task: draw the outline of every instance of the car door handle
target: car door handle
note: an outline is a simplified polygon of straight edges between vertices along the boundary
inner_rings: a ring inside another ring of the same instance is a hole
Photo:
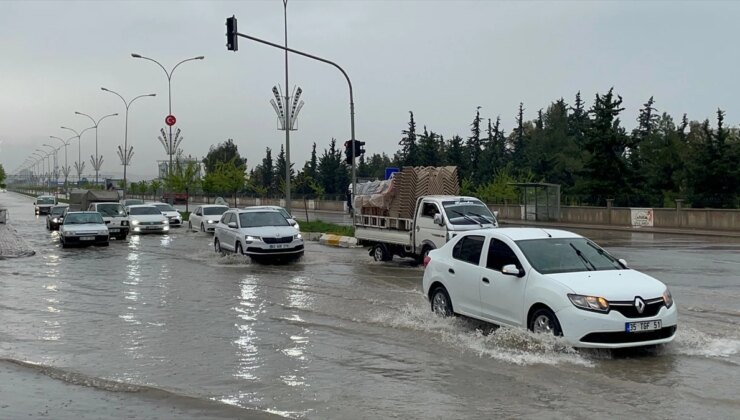
[[[455,273],[454,269],[450,268],[448,270],[449,273],[454,274],[455,274]]]
[[[484,277],[485,278],[482,278],[483,283],[487,284],[491,284],[490,283],[489,279]]]

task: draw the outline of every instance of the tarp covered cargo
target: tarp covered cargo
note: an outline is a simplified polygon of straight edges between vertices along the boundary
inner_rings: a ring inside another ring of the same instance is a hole
[[[90,203],[101,202],[118,202],[120,198],[117,191],[100,190],[73,189],[70,193],[70,197],[69,202],[71,211],[87,210]]]

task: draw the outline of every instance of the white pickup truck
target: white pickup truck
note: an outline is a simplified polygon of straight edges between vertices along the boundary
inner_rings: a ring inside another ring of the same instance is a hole
[[[101,214],[111,237],[121,240],[125,240],[129,233],[130,226],[129,219],[123,206],[117,202],[94,202],[89,204],[88,211],[97,212]]]
[[[355,236],[362,244],[370,245],[370,254],[377,261],[390,261],[394,255],[414,258],[421,262],[430,250],[439,248],[460,232],[477,229],[499,227],[496,218],[485,204],[475,197],[463,196],[436,195],[418,197],[412,219],[396,218],[392,217],[358,214],[354,216]]]

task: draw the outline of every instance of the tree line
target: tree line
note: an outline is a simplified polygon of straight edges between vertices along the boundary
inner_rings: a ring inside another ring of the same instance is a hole
[[[521,102],[515,113],[515,125],[507,132],[502,125],[500,115],[494,119],[482,117],[478,108],[469,126],[466,138],[456,134],[446,137],[426,125],[419,126],[410,110],[407,128],[402,131],[398,149],[392,156],[382,153],[359,157],[357,172],[359,179],[383,179],[386,167],[454,165],[458,167],[462,193],[475,195],[488,202],[516,202],[519,193],[511,184],[517,181],[560,184],[563,204],[605,205],[607,199],[613,199],[617,206],[674,207],[677,199],[683,199],[688,207],[736,208],[740,206],[740,130],[725,124],[725,111],[718,109],[713,120],[694,121],[683,115],[677,120],[667,113],[658,110],[651,96],[640,109],[635,128],[629,132],[622,124],[623,98],[611,90],[597,95],[589,106],[578,92],[571,105],[562,98],[539,110],[534,120],[524,120],[525,107]],[[282,145],[274,159],[272,149],[267,147],[264,157],[247,172],[247,159],[241,156],[232,139],[211,147],[204,161],[205,176],[198,180],[187,167],[176,167],[162,185],[171,189],[187,185],[214,194],[248,193],[263,196],[283,196],[285,192],[286,160]],[[292,193],[317,197],[344,195],[350,182],[350,167],[344,163],[343,154],[335,139],[321,153],[314,142],[310,157],[299,170],[290,167]]]

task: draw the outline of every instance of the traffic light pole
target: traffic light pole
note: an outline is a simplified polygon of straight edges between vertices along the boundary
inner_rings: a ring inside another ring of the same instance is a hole
[[[230,36],[235,36],[244,38],[292,53],[316,60],[330,65],[338,69],[343,75],[348,83],[350,102],[351,133],[352,151],[352,170],[351,174],[352,182],[352,194],[354,195],[356,191],[356,170],[355,159],[356,159],[354,147],[355,141],[355,115],[353,93],[353,89],[351,81],[344,69],[337,64],[329,60],[319,57],[297,50],[293,49],[248,35],[237,32],[233,34],[227,33],[227,42],[230,42]],[[236,51],[236,42],[227,45],[233,45],[233,50]],[[236,23],[234,20],[234,29],[236,29]],[[354,217],[353,224],[354,226]]]

